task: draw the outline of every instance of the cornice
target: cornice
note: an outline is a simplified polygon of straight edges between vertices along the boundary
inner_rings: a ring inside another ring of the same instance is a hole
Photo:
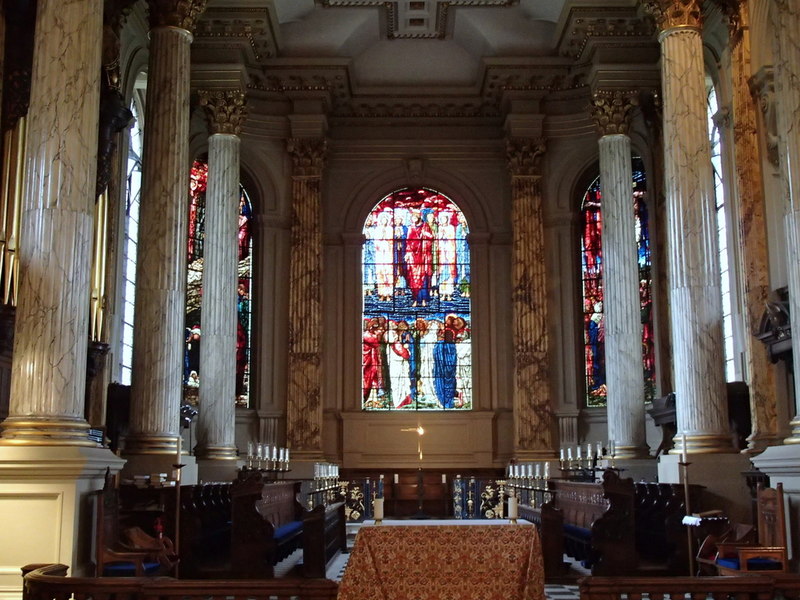
[[[242,63],[246,65],[257,65],[267,59],[277,56],[280,42],[280,29],[275,15],[267,7],[216,7],[212,5],[205,12],[197,25],[193,45],[193,53],[203,55],[205,50],[213,56],[213,51],[222,48],[240,50],[242,58]]]
[[[588,48],[593,44],[601,44],[605,46],[610,42],[620,45],[640,44],[644,41],[653,40],[655,29],[651,20],[640,15],[634,7],[572,7],[558,39],[557,49],[560,56],[576,60],[584,59]]]

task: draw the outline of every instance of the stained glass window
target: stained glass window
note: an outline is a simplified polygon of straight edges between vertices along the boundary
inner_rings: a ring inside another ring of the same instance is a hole
[[[601,183],[599,176],[589,187],[583,198],[581,210],[582,219],[581,242],[584,334],[584,365],[586,392],[586,403],[588,407],[601,407],[606,405],[605,354],[604,339],[602,223],[601,205],[602,201]],[[651,252],[650,247],[649,221],[646,202],[646,179],[641,159],[633,158],[632,196],[636,218],[636,231],[638,252],[639,285],[642,331],[643,374],[645,386],[645,401],[653,400],[655,390],[655,353],[652,308]]]
[[[430,189],[407,188],[392,193],[379,202],[368,215],[363,231],[365,238],[362,250],[363,319],[362,326],[362,407],[367,410],[468,410],[472,408],[472,382],[470,296],[471,284],[467,220],[460,209],[447,197]]]
[[[205,196],[207,186],[208,166],[204,161],[194,161],[190,174],[189,211],[189,221],[187,243],[187,278],[184,365],[183,377],[185,396],[190,400],[196,399],[201,377],[199,360],[202,337],[201,310],[204,241]],[[250,355],[252,323],[251,298],[252,269],[252,234],[251,229],[252,207],[245,189],[240,184],[238,243],[237,328],[236,357],[236,406],[247,407],[249,403]]]

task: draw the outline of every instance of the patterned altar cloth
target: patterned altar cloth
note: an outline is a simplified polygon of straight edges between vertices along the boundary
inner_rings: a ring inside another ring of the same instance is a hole
[[[539,538],[535,527],[519,525],[425,526],[407,527],[377,526],[363,527],[359,530],[340,585],[338,600],[544,600],[544,573]]]

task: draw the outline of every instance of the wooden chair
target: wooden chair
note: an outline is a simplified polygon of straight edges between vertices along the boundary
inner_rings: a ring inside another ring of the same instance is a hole
[[[733,575],[767,571],[774,573],[787,573],[787,546],[785,524],[785,514],[782,484],[778,483],[776,488],[765,488],[760,485],[757,491],[757,529],[758,539],[757,544],[748,544],[721,542],[717,543],[716,567],[719,575]]]
[[[95,530],[95,560],[97,576],[129,576],[162,575],[167,573],[177,564],[177,557],[174,553],[171,541],[152,537],[137,527],[121,530],[120,523],[118,490],[113,486],[113,478],[107,474],[104,488],[94,494]]]

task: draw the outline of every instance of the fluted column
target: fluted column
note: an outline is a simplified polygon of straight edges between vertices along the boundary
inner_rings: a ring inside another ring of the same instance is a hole
[[[792,331],[800,332],[800,40],[797,36],[800,25],[800,0],[775,0],[778,47],[775,69],[775,88],[778,107],[779,155],[782,169],[788,184],[788,205],[785,218],[788,252],[787,267],[791,325]],[[792,431],[785,443],[800,444],[800,361],[796,351],[793,363],[796,407],[795,416],[790,423]]]
[[[639,103],[635,94],[614,91],[595,93],[591,107],[591,112],[599,133],[600,180],[602,189],[602,203],[603,299],[606,365],[608,438],[615,441],[617,458],[637,458],[648,456],[645,431],[644,394],[641,318],[635,209],[632,191],[631,141],[628,135],[631,108]]]
[[[143,171],[138,245],[133,360],[130,425],[125,454],[174,454],[179,428],[179,409],[181,401],[185,304],[187,212],[189,169],[188,147],[190,46],[195,22],[205,5],[205,0],[150,0],[150,52],[145,120],[147,124],[143,148]]]
[[[774,367],[770,363],[766,346],[756,338],[770,289],[766,215],[758,135],[757,106],[751,90],[751,51],[748,0],[740,0],[729,16],[732,25],[730,33],[733,94],[732,127],[736,168],[736,182],[739,204],[739,234],[743,271],[745,350],[746,369],[750,398],[751,434],[748,438],[748,452],[759,452],[767,446],[778,442]]]
[[[706,114],[705,76],[701,35],[701,8],[699,0],[646,0],[643,4],[654,14],[661,30],[659,38],[662,51],[662,84],[664,107],[665,186],[667,209],[668,259],[678,434],[676,448],[680,452],[684,433],[687,440],[688,451],[694,453],[711,453],[731,451],[725,390],[721,295],[715,207]]]
[[[198,442],[195,454],[200,458],[227,460],[236,459],[235,431],[238,255],[237,248],[239,206],[240,134],[246,111],[244,93],[238,90],[225,92],[200,92],[200,104],[205,107],[211,133],[208,144],[208,182],[206,194],[204,234],[204,260],[201,307],[203,339],[200,349],[200,372],[202,376],[199,393],[199,417],[197,429]]]
[[[552,438],[553,413],[548,378],[547,290],[545,262],[540,162],[546,146],[542,140],[515,138],[507,141],[507,157],[512,183],[512,214],[513,234],[512,257],[512,294],[514,338],[514,375],[513,396],[514,452],[516,458],[548,457],[553,455]]]
[[[325,139],[291,139],[288,148],[293,160],[292,195],[291,256],[289,278],[289,351],[287,413],[287,444],[294,454],[302,457],[313,458],[322,456],[321,343],[322,325],[320,321],[322,313],[321,278],[322,266],[321,207],[321,181],[326,149]]]
[[[0,444],[96,445],[87,439],[88,425],[83,417],[89,307],[88,303],[96,165],[103,3],[99,0],[72,1],[40,0],[38,4],[27,137],[25,188],[22,206],[19,252],[20,286],[17,304],[9,416],[4,422]]]

